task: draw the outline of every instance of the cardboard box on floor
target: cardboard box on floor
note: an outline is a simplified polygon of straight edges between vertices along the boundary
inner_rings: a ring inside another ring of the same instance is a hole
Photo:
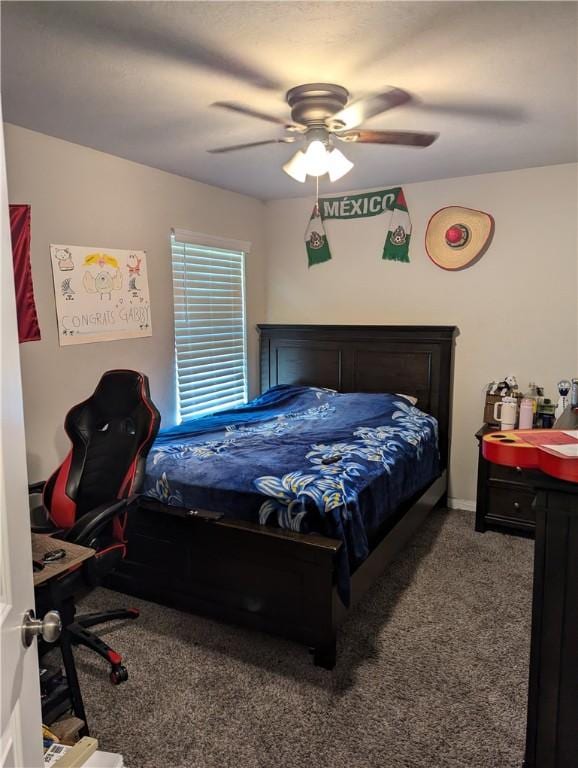
[[[82,720],[77,717],[70,715],[66,715],[53,723],[50,727],[51,732],[59,739],[62,744],[69,746],[75,745],[79,738],[79,733],[84,724]]]

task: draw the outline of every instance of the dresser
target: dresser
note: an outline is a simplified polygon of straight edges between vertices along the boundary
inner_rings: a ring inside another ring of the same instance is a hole
[[[500,530],[507,532],[533,536],[535,528],[535,512],[532,506],[536,492],[529,482],[529,473],[518,467],[514,468],[502,466],[486,461],[482,455],[481,444],[482,436],[499,429],[485,424],[475,435],[479,449],[475,531],[482,532],[489,530]]]

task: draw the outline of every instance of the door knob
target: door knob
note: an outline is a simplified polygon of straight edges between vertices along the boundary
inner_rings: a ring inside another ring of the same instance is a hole
[[[34,612],[31,608],[25,613],[22,624],[22,642],[25,647],[29,647],[32,643],[33,639],[39,635],[48,643],[54,643],[60,636],[62,624],[59,612],[54,610],[48,611],[42,620],[35,619]]]

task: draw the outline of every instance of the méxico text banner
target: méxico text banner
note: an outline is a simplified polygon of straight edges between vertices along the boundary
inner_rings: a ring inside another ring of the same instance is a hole
[[[315,205],[305,235],[305,242],[310,266],[330,260],[331,252],[324,223],[333,220],[345,220],[379,216],[383,216],[385,237],[382,253],[382,259],[405,262],[409,262],[409,245],[411,234],[411,224],[403,191],[401,187],[340,197],[322,198]],[[330,229],[337,235],[339,224]]]

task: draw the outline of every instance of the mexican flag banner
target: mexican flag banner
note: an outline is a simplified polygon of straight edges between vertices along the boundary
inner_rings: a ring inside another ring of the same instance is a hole
[[[306,245],[310,266],[332,259],[324,224],[331,220],[341,220],[356,219],[379,216],[383,217],[385,238],[382,254],[383,259],[409,263],[409,245],[411,237],[411,223],[402,187],[340,197],[322,198],[315,204],[305,236]]]
[[[390,218],[386,240],[382,256],[382,259],[405,262],[409,262],[409,244],[411,236],[411,223],[403,191],[400,187],[397,192]]]
[[[309,264],[311,266],[331,259],[331,254],[329,248],[325,231],[319,209],[319,205],[316,202],[305,235],[305,240]]]

